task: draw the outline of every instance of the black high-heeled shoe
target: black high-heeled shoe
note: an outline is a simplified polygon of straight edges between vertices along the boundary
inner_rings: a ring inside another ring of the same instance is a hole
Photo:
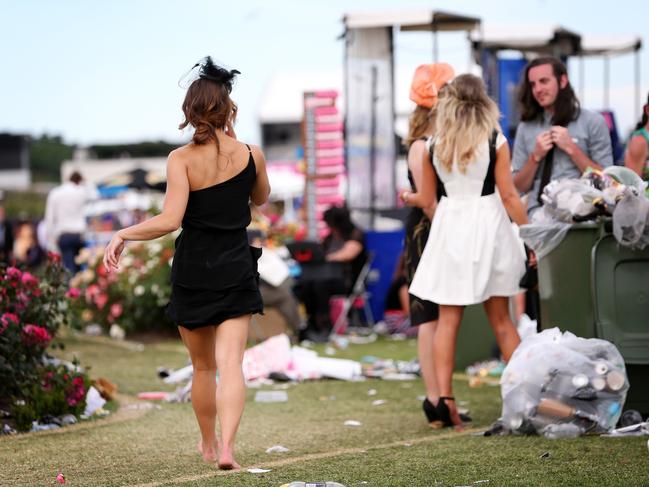
[[[446,403],[447,400],[455,400],[455,398],[450,396],[441,396],[438,403],[436,407],[436,412],[441,423],[443,427],[449,427],[456,426],[451,419],[450,415],[450,411]],[[462,422],[471,422],[472,419],[468,415],[458,413],[459,417]]]
[[[432,428],[437,429],[447,426],[451,426],[450,417],[447,422],[441,419],[436,406],[426,397],[422,404],[423,409],[429,424]],[[465,414],[459,412],[460,418],[463,422],[471,422],[472,418]],[[444,403],[444,407],[448,408]]]
[[[439,417],[435,405],[426,397],[422,404],[423,409],[429,424],[432,427],[442,427],[435,424],[439,422]]]

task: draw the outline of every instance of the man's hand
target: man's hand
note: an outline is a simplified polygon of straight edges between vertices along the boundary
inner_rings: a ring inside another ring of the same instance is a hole
[[[569,133],[567,128],[559,126],[553,126],[550,130],[552,142],[566,153],[571,154],[573,148],[575,144],[572,138]]]
[[[544,131],[539,134],[536,139],[536,143],[532,154],[536,162],[538,162],[545,157],[545,156],[552,147],[553,145],[553,141],[552,137],[551,130],[547,130],[549,131]]]

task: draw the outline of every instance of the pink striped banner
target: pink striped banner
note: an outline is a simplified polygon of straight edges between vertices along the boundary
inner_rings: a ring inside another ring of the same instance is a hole
[[[329,140],[342,140],[342,132],[338,131],[334,131],[336,132],[317,132],[315,133],[315,137],[316,141]]]
[[[316,124],[315,128],[316,132],[331,132],[338,131],[342,132],[343,126],[342,122],[335,124]]]
[[[341,148],[345,145],[342,139],[339,140],[328,140],[316,141],[316,149],[322,149]]]
[[[331,158],[342,158],[344,154],[343,148],[323,149],[316,149],[316,159]]]
[[[327,187],[336,186],[336,187],[340,184],[341,178],[338,176],[334,177],[326,178],[321,178],[315,179],[315,183],[316,187]]]
[[[318,166],[344,165],[344,158],[342,157],[329,157],[327,158],[318,158],[316,161]]]
[[[325,115],[336,115],[339,113],[338,109],[334,106],[320,106],[314,109],[314,113],[316,116]]]
[[[338,97],[338,92],[335,90],[321,90],[323,91],[318,91],[313,94],[317,98],[332,98],[334,99]]]

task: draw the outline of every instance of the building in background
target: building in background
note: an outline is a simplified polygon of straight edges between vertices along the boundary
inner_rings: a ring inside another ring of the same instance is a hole
[[[28,137],[21,135],[2,133],[0,136],[0,189],[5,190],[26,190],[30,187],[31,181],[31,175],[29,167],[29,156]]]

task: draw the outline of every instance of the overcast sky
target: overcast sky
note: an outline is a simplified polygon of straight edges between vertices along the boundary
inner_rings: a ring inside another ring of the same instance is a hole
[[[642,35],[649,19],[649,3],[629,0],[605,1],[526,0],[520,1],[441,0],[436,2],[411,0],[303,0],[245,1],[227,2],[195,0],[191,2],[154,0],[68,1],[34,0],[16,1],[0,0],[0,56],[3,66],[0,78],[0,132],[61,135],[69,143],[84,144],[163,139],[176,143],[189,138],[177,129],[181,116],[180,105],[185,92],[176,85],[179,78],[198,58],[208,54],[242,72],[232,97],[239,103],[238,138],[259,143],[258,112],[265,86],[276,72],[342,70],[343,44],[338,38],[343,31],[341,19],[346,11],[405,8],[432,8],[480,17],[485,24],[517,25],[535,23],[559,24],[581,33],[602,34],[628,33]],[[611,101],[623,134],[635,121],[633,55],[611,59]],[[431,35],[399,34],[396,43],[397,65],[413,66],[431,60]],[[586,87],[583,103],[587,108],[600,109],[603,102],[603,61],[599,59],[585,61]],[[440,35],[440,59],[468,65],[468,45],[463,35]],[[649,55],[646,47],[641,54],[641,98],[645,100],[649,86]],[[579,87],[578,66],[575,62],[570,71],[575,87]]]

